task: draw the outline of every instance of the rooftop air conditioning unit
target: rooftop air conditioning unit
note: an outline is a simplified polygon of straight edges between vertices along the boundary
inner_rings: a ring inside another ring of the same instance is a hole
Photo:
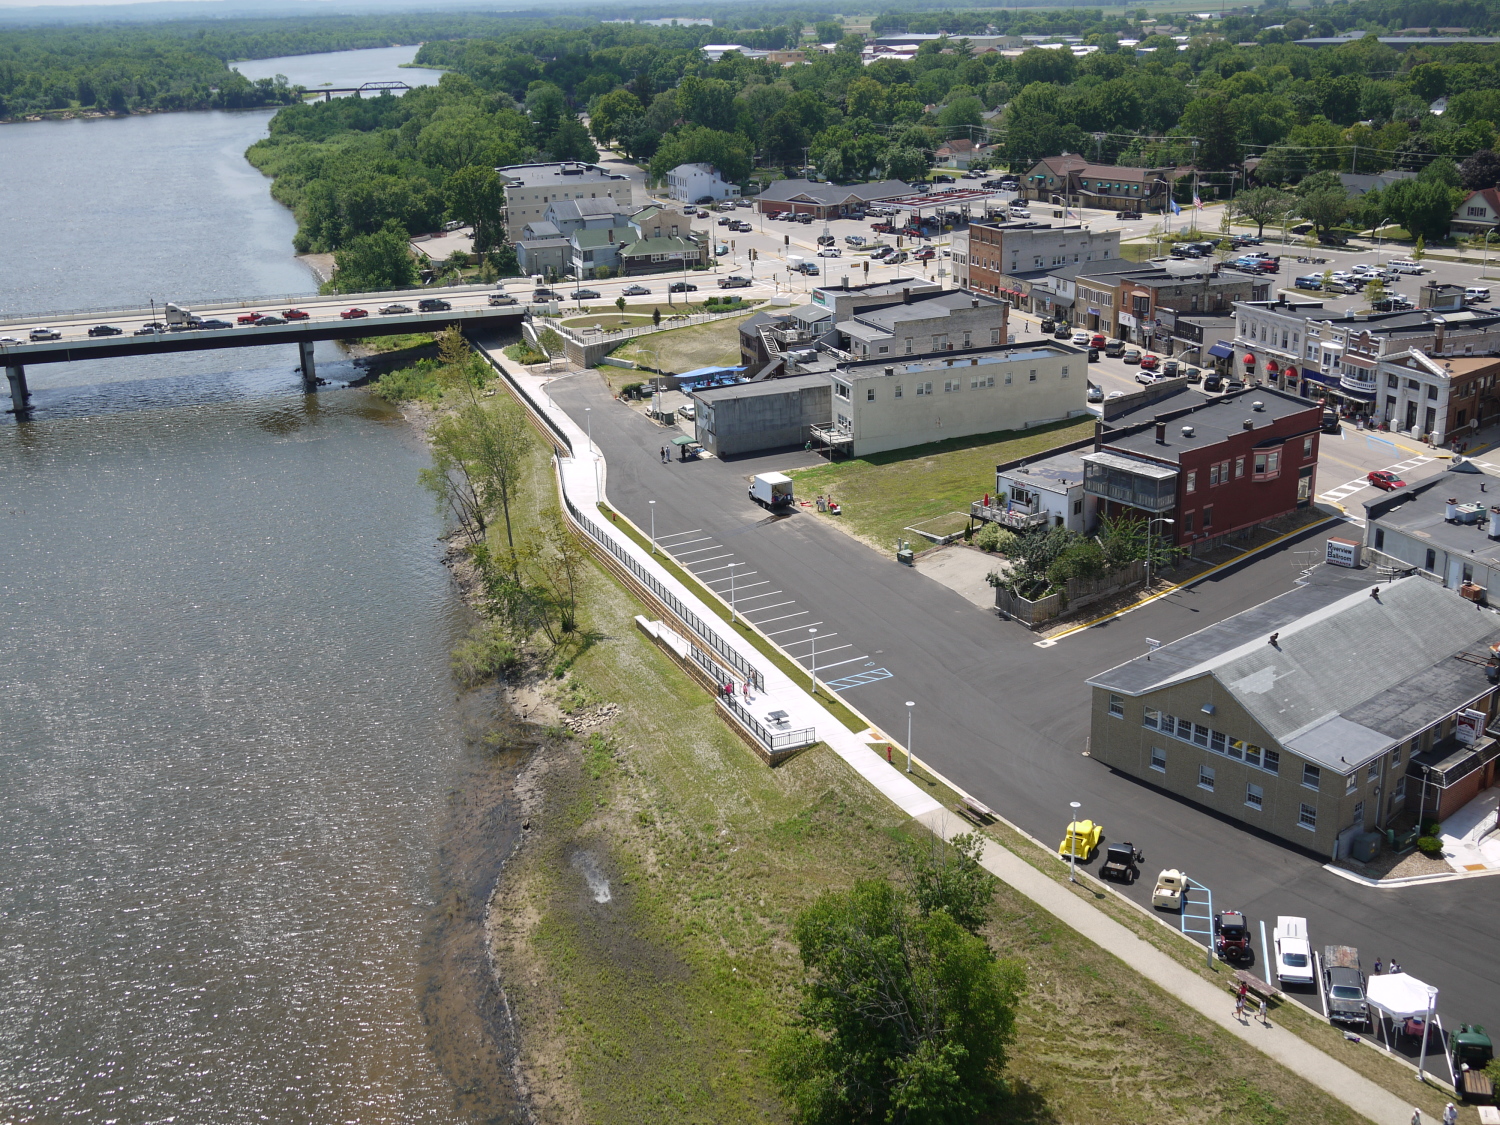
[[[1195,434],[1195,428],[1191,425],[1185,425],[1181,427],[1181,433],[1184,438],[1192,438]]]

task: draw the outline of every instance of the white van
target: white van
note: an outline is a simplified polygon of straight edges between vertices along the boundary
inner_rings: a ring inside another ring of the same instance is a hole
[[[1300,917],[1280,916],[1277,920],[1275,935],[1276,976],[1280,984],[1312,985],[1316,982],[1306,920]]]
[[[1470,303],[1481,302],[1490,300],[1490,290],[1486,287],[1469,287],[1465,289],[1464,299],[1466,303]]]
[[[1387,264],[1389,268],[1399,273],[1405,274],[1420,275],[1431,272],[1431,269],[1418,262],[1412,260],[1394,259]]]

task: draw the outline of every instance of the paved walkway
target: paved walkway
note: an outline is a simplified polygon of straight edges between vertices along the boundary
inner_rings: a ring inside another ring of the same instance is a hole
[[[1379,1125],[1409,1125],[1412,1107],[1289,1031],[1233,1018],[1230,994],[1186,968],[991,839],[980,861],[988,871],[1192,1008]],[[763,675],[765,690],[754,697],[752,707],[757,714],[778,709],[788,712],[790,728],[815,727],[819,738],[894,805],[946,839],[970,827],[907,777],[900,765],[890,766],[872,749],[872,742],[889,743],[874,730],[852,733],[811,694],[736,633],[724,627],[717,635]],[[542,418],[572,446],[573,456],[559,458],[561,485],[568,498],[583,512],[593,515],[605,494],[606,472],[603,457],[592,447],[587,433],[551,402],[545,386],[552,376],[528,374],[481,345],[480,349]],[[619,550],[624,550],[706,622],[719,620],[696,592],[680,582],[625,533],[601,518],[600,527]]]

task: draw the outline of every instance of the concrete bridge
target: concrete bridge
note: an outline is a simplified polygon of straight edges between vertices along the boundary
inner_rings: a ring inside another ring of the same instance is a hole
[[[335,88],[331,87],[323,87],[305,90],[305,97],[314,98],[321,95],[325,101],[330,101],[333,95],[351,95],[361,98],[365,92],[377,94],[388,92],[394,93],[410,91],[412,87],[403,81],[395,80],[367,82],[358,87]]]
[[[310,390],[317,385],[313,349],[315,341],[438,331],[453,325],[465,332],[508,328],[518,333],[527,310],[525,305],[490,306],[488,297],[498,290],[480,286],[462,286],[433,290],[410,290],[352,295],[269,297],[184,303],[198,318],[227,321],[234,327],[133,335],[142,325],[166,319],[161,306],[129,309],[84,310],[0,319],[0,364],[4,365],[13,403],[8,411],[22,416],[29,412],[28,365],[175,352],[297,344],[304,385]],[[304,311],[308,317],[273,325],[238,324],[239,317],[259,313],[281,317],[288,309]],[[418,302],[435,298],[449,302],[451,309],[420,312]],[[119,328],[119,335],[89,336],[89,329],[103,326]],[[364,309],[369,316],[345,319],[341,314],[352,309]],[[405,306],[410,312],[379,312],[394,305]],[[33,334],[58,336],[54,339],[33,339]]]

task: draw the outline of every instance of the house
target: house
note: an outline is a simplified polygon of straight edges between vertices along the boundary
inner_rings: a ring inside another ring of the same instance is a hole
[[[993,150],[993,146],[978,144],[968,139],[960,138],[945,142],[934,151],[935,161],[939,166],[956,169],[967,169],[977,162],[987,160]]]
[[[1076,154],[1064,153],[1058,156],[1042,158],[1020,181],[1023,198],[1119,211],[1139,211],[1164,206],[1171,180],[1181,174],[1181,170],[1170,166],[1143,168],[1092,164]]]
[[[572,260],[572,243],[568,239],[557,237],[536,239],[525,239],[514,244],[519,268],[524,275],[541,275],[548,278],[561,277],[569,271]]]
[[[1223,342],[1232,339],[1237,330],[1237,319],[1231,314],[1183,314],[1167,308],[1159,308],[1158,315],[1161,330],[1170,334],[1164,345],[1158,335],[1159,350],[1200,365],[1213,364],[1218,371],[1217,355],[1211,355],[1209,349],[1217,345],[1232,358],[1233,347]]]
[[[1418,178],[1416,172],[1397,170],[1389,170],[1374,174],[1340,173],[1339,178],[1350,197],[1357,197],[1371,190],[1382,190],[1394,183]]]
[[[618,247],[617,253],[622,273],[628,276],[707,266],[710,246],[707,231],[693,231],[691,216],[684,211],[651,204],[630,216],[630,227],[636,237],[627,245]]]
[[[782,378],[761,380],[692,392],[697,440],[714,456],[723,458],[776,449],[799,448],[807,443],[815,426],[826,426],[831,419],[832,378],[824,372]]]
[[[1223,271],[1206,260],[1168,261],[1160,267],[1149,266],[1122,273],[1115,269],[1077,272],[1079,307],[1089,310],[1079,321],[1084,327],[1146,347],[1166,349],[1171,343],[1171,332],[1158,324],[1160,309],[1167,308],[1182,313],[1214,313],[1227,315],[1237,302],[1267,298],[1272,282],[1257,276]]]
[[[1119,260],[1120,231],[1097,232],[1079,226],[1058,228],[1046,223],[1020,222],[972,222],[966,230],[953,233],[951,249],[956,284],[970,291],[1019,299],[1016,287],[1010,280],[1014,275],[1100,261]]]
[[[1482,731],[1495,712],[1497,688],[1487,665],[1490,644],[1500,643],[1498,621],[1450,591],[1415,575],[1383,585],[1308,584],[1091,678],[1091,759],[1233,820],[1322,856],[1339,858],[1358,834],[1424,815],[1444,819],[1494,780],[1497,743]]]
[[[825,352],[819,363],[832,376],[832,424],[813,427],[813,439],[837,454],[860,456],[941,440],[1030,427],[1086,413],[1087,364],[1085,351],[1059,342],[1049,341],[980,347],[968,353],[929,353],[863,362],[840,362]]]
[[[519,242],[524,228],[532,220],[545,220],[548,206],[555,201],[610,199],[619,211],[628,213],[633,205],[633,185],[626,176],[606,171],[597,165],[577,162],[555,162],[508,166],[495,169],[504,187],[507,240]]]
[[[548,205],[545,214],[545,219],[555,227],[559,235],[567,237],[580,230],[593,229],[625,228],[628,224],[627,217],[636,209],[628,205],[621,207],[611,196],[593,199],[570,199],[556,200]]]
[[[1096,524],[1097,499],[1087,496],[1083,488],[1084,467],[1080,454],[1093,446],[1090,439],[1054,451],[1040,458],[1021,459],[997,465],[995,491],[988,506],[982,501],[971,504],[971,516],[1018,531],[1038,526],[1064,527],[1079,534],[1090,532]]]
[[[754,372],[761,371],[768,364],[779,364],[785,353],[840,346],[840,338],[832,331],[837,320],[846,319],[860,308],[885,304],[914,295],[920,297],[942,293],[942,286],[916,278],[897,277],[890,281],[857,286],[844,285],[814,288],[807,304],[785,312],[760,311],[740,323],[739,334],[742,364]]]
[[[620,256],[621,249],[637,241],[635,233],[626,221],[619,228],[584,229],[574,232],[569,239],[571,270],[574,277],[581,281],[619,273],[621,269]]]
[[[685,163],[673,168],[667,175],[668,194],[671,199],[690,204],[719,201],[728,198],[738,198],[741,194],[738,186],[724,181],[716,169],[705,163]]]
[[[726,53],[735,52],[748,59],[764,59],[770,54],[767,50],[753,49],[740,44],[706,44],[701,49],[710,62],[719,62]]]
[[[911,186],[899,180],[893,180],[843,186],[800,179],[786,179],[774,182],[756,197],[755,206],[763,214],[791,211],[800,214],[811,214],[817,219],[841,218],[854,212],[863,213],[863,208],[870,203],[912,194]]]
[[[1197,551],[1219,545],[1227,537],[1276,520],[1309,505],[1314,494],[1321,418],[1320,406],[1261,386],[1207,400],[1179,378],[1158,389],[1160,395],[1132,396],[1103,404],[1092,452],[1085,453],[1085,492],[1101,501],[1098,515],[1113,518],[1124,515],[1162,521],[1160,534],[1181,548]]]

